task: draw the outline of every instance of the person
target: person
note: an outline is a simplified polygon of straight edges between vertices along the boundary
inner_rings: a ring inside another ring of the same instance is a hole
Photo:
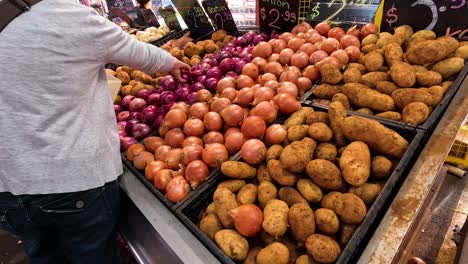
[[[114,233],[119,213],[119,185],[116,178],[123,173],[115,115],[111,98],[108,91],[106,73],[104,67],[106,63],[129,66],[151,74],[157,71],[170,72],[181,81],[181,71],[189,70],[189,66],[181,62],[162,49],[138,41],[98,14],[93,9],[69,0],[43,0],[16,18],[0,32],[0,132],[2,136],[0,143],[0,228],[13,234],[24,243],[24,250],[31,263],[117,263]]]
[[[137,14],[137,18],[133,21],[137,24],[141,26],[153,26],[158,27],[160,26],[158,21],[151,8],[152,4],[150,0],[137,0],[138,6],[134,8],[135,13]]]

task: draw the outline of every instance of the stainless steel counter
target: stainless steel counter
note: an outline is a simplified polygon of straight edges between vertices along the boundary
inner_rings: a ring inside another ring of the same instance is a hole
[[[423,150],[385,216],[360,258],[359,263],[403,263],[406,258],[406,253],[414,240],[414,232],[422,223],[442,181],[439,172],[454,140],[458,130],[468,113],[468,78],[466,78],[428,142]],[[131,223],[122,230],[133,252],[141,263],[220,263],[150,191],[130,172],[126,171],[120,181],[121,187],[141,213],[140,217],[133,217],[139,213],[134,212],[124,218]],[[142,239],[141,234],[145,234]],[[127,219],[131,217],[135,219]]]

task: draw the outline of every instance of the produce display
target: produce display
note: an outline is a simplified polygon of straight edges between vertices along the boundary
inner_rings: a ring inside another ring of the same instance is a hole
[[[311,99],[315,103],[327,105],[335,101],[341,102],[347,110],[352,110],[366,114],[416,125],[424,123],[428,118],[434,107],[438,105],[451,85],[454,79],[464,66],[464,60],[468,58],[466,42],[460,44],[454,37],[443,37],[437,38],[434,32],[427,30],[414,31],[411,27],[405,25],[396,28],[394,34],[386,32],[378,33],[378,28],[372,24],[368,24],[360,30],[354,27],[346,31],[338,27],[330,28],[330,24],[321,23],[315,28],[318,32],[308,39],[307,43],[313,43],[319,50],[314,52],[310,58],[310,63],[314,63],[319,68],[321,75],[321,84],[314,88]],[[331,64],[321,66],[327,59]],[[337,59],[325,57],[329,55]]]
[[[154,42],[162,38],[168,34],[171,30],[165,25],[161,25],[159,28],[153,27],[146,28],[145,30],[136,32],[135,35],[130,35],[133,36],[140,41],[148,43]]]
[[[302,107],[296,111],[282,124],[273,124],[285,131],[273,142],[265,143],[266,139],[251,139],[242,144],[239,160],[225,161],[221,166],[222,177],[219,181],[213,196],[213,201],[202,213],[199,220],[199,229],[210,239],[232,260],[247,263],[304,263],[331,263],[335,262],[379,194],[396,165],[409,146],[408,141],[396,132],[374,120],[355,116],[347,116],[344,106],[339,102],[333,102],[333,108],[326,112],[318,112],[309,107]],[[253,145],[248,144],[251,140],[258,141]]]

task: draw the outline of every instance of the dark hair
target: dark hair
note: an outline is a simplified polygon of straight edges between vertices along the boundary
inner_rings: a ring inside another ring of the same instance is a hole
[[[137,1],[141,7],[143,7],[149,2],[151,1],[149,0],[137,0]]]

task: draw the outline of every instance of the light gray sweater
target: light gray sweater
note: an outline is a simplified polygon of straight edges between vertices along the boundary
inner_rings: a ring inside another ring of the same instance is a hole
[[[10,192],[14,194],[42,194],[80,191],[98,187],[116,179],[122,172],[116,121],[111,99],[108,91],[104,65],[109,62],[132,67],[151,73],[157,70],[169,71],[175,60],[168,53],[154,46],[137,41],[111,22],[100,16],[92,9],[78,4],[73,0],[44,0],[10,23],[0,34],[0,137],[0,192]]]

